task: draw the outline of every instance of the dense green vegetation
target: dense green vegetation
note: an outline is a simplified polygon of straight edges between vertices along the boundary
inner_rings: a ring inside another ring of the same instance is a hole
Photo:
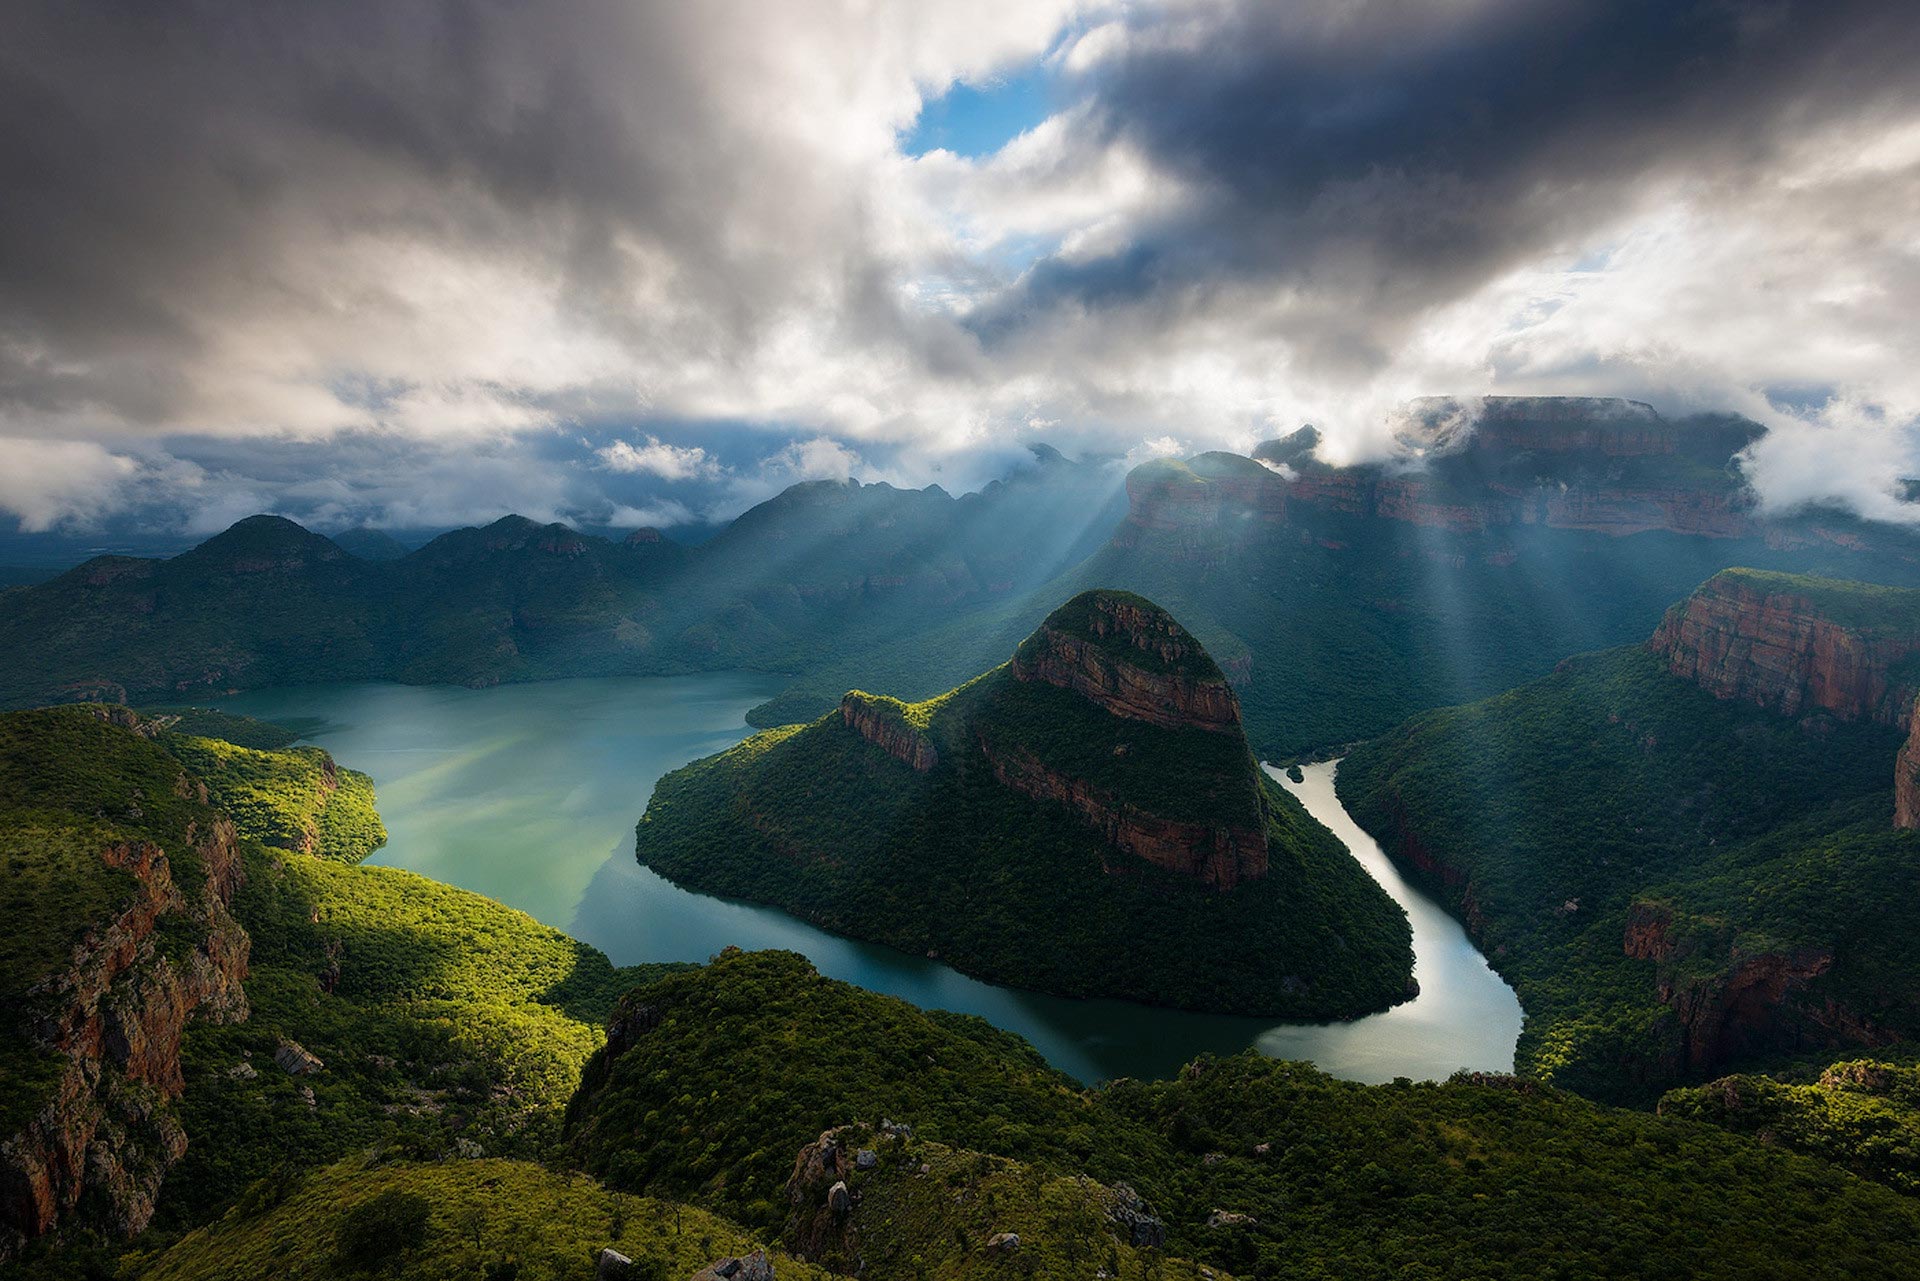
[[[166,1252],[144,1251],[127,1259],[126,1273],[150,1281],[220,1281],[240,1277],[295,1277],[331,1281],[385,1274],[425,1281],[567,1281],[593,1276],[593,1261],[603,1247],[613,1247],[637,1262],[636,1281],[682,1281],[719,1257],[743,1255],[757,1244],[743,1229],[698,1208],[608,1191],[590,1180],[527,1162],[490,1159],[427,1164],[385,1164],[358,1158],[252,1190],[236,1213],[181,1240]],[[823,1281],[829,1274],[778,1253],[773,1258],[781,1281]],[[375,1248],[372,1268],[357,1264],[354,1247],[365,1241]],[[404,1214],[409,1197],[427,1212],[414,1231]]]
[[[1661,1100],[1660,1114],[1708,1121],[1801,1153],[1822,1157],[1910,1195],[1920,1195],[1920,1067],[1871,1059],[1833,1063],[1813,1080],[1778,1079],[1768,1076],[1740,1075],[1670,1093]]]
[[[195,1027],[185,1047],[189,1088],[179,1112],[193,1143],[169,1178],[161,1226],[199,1223],[251,1183],[289,1162],[308,1167],[375,1144],[428,1158],[476,1150],[499,1155],[536,1156],[551,1143],[584,1061],[602,1040],[601,1024],[616,995],[641,978],[673,967],[614,968],[601,953],[494,901],[393,868],[361,867],[256,848],[247,853],[248,879],[233,910],[254,941],[247,991],[254,1011],[245,1024]],[[293,1040],[326,1063],[323,1072],[295,1079],[273,1064],[281,1041]]]
[[[261,720],[212,708],[178,705],[155,705],[136,709],[141,717],[178,734],[220,740],[240,747],[269,751],[290,746],[302,736],[300,728]]]
[[[362,773],[338,767],[322,748],[307,746],[266,751],[237,745],[222,739],[171,733],[164,746],[208,786],[212,803],[229,813],[247,834],[264,845],[314,854],[347,863],[357,863],[385,843],[387,835],[376,808],[372,780]]]
[[[18,1030],[37,1007],[23,994],[68,959],[74,940],[114,918],[136,887],[131,874],[107,867],[101,852],[112,843],[144,839],[164,849],[174,881],[196,887],[206,875],[194,843],[224,808],[238,831],[245,874],[231,911],[252,938],[245,1023],[190,1026],[182,1049],[187,1091],[173,1109],[190,1143],[164,1184],[151,1244],[210,1218],[259,1179],[284,1184],[295,1172],[371,1147],[429,1159],[466,1152],[535,1156],[550,1149],[585,1059],[602,1041],[601,1025],[617,994],[674,966],[614,968],[601,953],[498,903],[396,869],[353,866],[382,837],[370,782],[312,748],[260,751],[176,733],[119,709],[73,707],[0,715],[0,836],[7,929],[0,945],[9,1033],[0,1043],[0,1133],[12,1135],[38,1107],[60,1061]],[[206,927],[170,914],[159,921],[160,947],[193,946]],[[291,1041],[325,1065],[311,1075],[293,1076],[276,1064],[275,1053]]]
[[[1722,701],[1668,673],[1654,654],[1632,647],[1569,660],[1550,677],[1490,700],[1417,717],[1390,736],[1356,749],[1340,766],[1339,791],[1353,815],[1465,916],[1480,946],[1516,988],[1529,1015],[1518,1053],[1524,1068],[1597,1097],[1647,1097],[1687,1077],[1784,1048],[1824,1045],[1853,1019],[1905,1036],[1920,1028],[1920,958],[1909,942],[1920,925],[1920,836],[1890,828],[1892,772],[1900,732],[1883,725],[1819,721],[1810,728],[1744,703]],[[1793,987],[1783,1007],[1707,1020],[1740,965],[1815,966],[1825,956],[1831,967]],[[1667,959],[1630,959],[1623,941],[1635,903]],[[1846,1015],[1822,1013],[1829,999]]]
[[[933,701],[908,705],[863,698],[890,722],[927,738],[939,755],[931,771],[919,772],[847,726],[840,715],[756,735],[732,750],[674,772],[659,783],[637,833],[640,861],[694,889],[772,903],[838,932],[940,957],[964,971],[1027,988],[1075,996],[1117,996],[1196,1009],[1309,1017],[1346,1016],[1384,1007],[1406,996],[1412,951],[1403,913],[1293,797],[1263,780],[1240,735],[1195,728],[1170,729],[1116,716],[1067,689],[1016,679],[1005,665]],[[1111,807],[1167,820],[1239,825],[1266,834],[1270,871],[1225,893],[1116,849],[1069,806],[1019,793],[997,779],[995,762],[1026,760],[1109,799]]]
[[[1245,1056],[1200,1060],[1168,1083],[1121,1082],[1086,1092],[1039,1064],[1024,1045],[973,1020],[932,1013],[818,977],[799,956],[738,953],[634,992],[622,1008],[635,1029],[622,1052],[594,1060],[568,1120],[580,1160],[610,1184],[699,1200],[756,1225],[780,1222],[792,1153],[838,1123],[908,1122],[921,1140],[1020,1161],[1024,1172],[973,1163],[1008,1214],[1033,1212],[1047,1175],[1081,1175],[1136,1187],[1168,1226],[1167,1252],[1252,1277],[1724,1277],[1785,1278],[1910,1275],[1920,1231],[1920,1204],[1831,1167],[1683,1119],[1610,1109],[1538,1084],[1503,1077],[1370,1087],[1331,1079],[1309,1066]],[[987,1217],[935,1216],[921,1193],[896,1187],[897,1169],[879,1187],[908,1241],[928,1239],[930,1222],[977,1237]]]

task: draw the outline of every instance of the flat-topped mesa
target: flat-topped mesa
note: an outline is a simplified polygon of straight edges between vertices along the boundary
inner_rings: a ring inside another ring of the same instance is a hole
[[[1895,668],[1920,650],[1920,591],[1743,569],[1722,571],[1669,611],[1648,644],[1675,675],[1694,682],[1720,698],[1748,701],[1790,717],[1822,710],[1844,720],[1871,720],[1904,727],[1910,721],[1914,695],[1910,677]]]
[[[924,730],[910,723],[907,704],[897,699],[856,690],[847,693],[842,700],[841,713],[844,723],[866,739],[919,772],[930,772],[938,762],[938,753],[931,739]]]
[[[1111,714],[1172,729],[1193,728],[1238,735],[1241,731],[1239,703],[1223,672],[1201,646],[1169,613],[1143,598],[1126,592],[1100,590],[1084,592],[1053,612],[1016,650],[1011,667],[1017,680],[1046,683],[1076,692]]]
[[[1456,438],[1459,431],[1472,430],[1464,445],[1479,451],[1543,450],[1553,452],[1591,452],[1620,457],[1675,453],[1679,443],[1679,431],[1646,403],[1616,398],[1549,396],[1462,398],[1442,397],[1418,398],[1404,409],[1411,426],[1443,436],[1442,445]]]

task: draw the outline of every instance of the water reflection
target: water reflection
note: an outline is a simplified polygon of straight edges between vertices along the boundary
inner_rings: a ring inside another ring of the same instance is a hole
[[[836,937],[776,910],[680,890],[633,860],[632,827],[658,777],[685,762],[723,749],[745,736],[744,712],[779,687],[770,677],[723,674],[678,678],[570,680],[484,689],[338,684],[257,691],[226,701],[232,710],[300,725],[342,761],[374,776],[391,841],[375,858],[498,898],[600,947],[618,963],[704,959],[728,945],[801,951],[825,974],[926,1006],[977,1014],[1028,1039],[1050,1061],[1081,1080],[1167,1076],[1199,1052],[1231,1053],[1252,1045],[1275,1056],[1313,1060],[1335,1074],[1366,1081],[1444,1076],[1461,1067],[1509,1070],[1521,1021],[1518,1003],[1446,913],[1405,881],[1337,803],[1332,763],[1307,768],[1303,783],[1287,785],[1409,912],[1422,995],[1395,1010],[1349,1023],[1305,1025],[1163,1010],[1123,1002],[1066,1000],[981,983],[935,961]]]

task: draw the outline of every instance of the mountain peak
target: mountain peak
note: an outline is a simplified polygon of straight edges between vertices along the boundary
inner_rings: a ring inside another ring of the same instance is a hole
[[[1222,670],[1196,639],[1162,607],[1131,592],[1097,589],[1081,593],[1054,611],[1016,650],[1012,666],[1017,680],[1050,684],[1074,691],[1114,715],[1171,728],[1199,728],[1224,733],[1241,734],[1238,702]]]
[[[311,562],[330,562],[345,559],[345,553],[330,540],[286,518],[266,513],[244,518],[185,553],[181,559],[243,573],[282,569],[298,569]]]

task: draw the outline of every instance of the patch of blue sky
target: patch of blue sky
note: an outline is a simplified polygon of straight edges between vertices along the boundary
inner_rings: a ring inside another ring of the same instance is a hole
[[[1054,108],[1049,85],[1053,75],[1043,61],[1036,61],[1021,69],[975,85],[956,81],[945,93],[924,103],[912,127],[901,136],[900,145],[905,154],[917,156],[941,149],[966,158],[988,157],[1001,149],[1005,144],[1047,118]]]

